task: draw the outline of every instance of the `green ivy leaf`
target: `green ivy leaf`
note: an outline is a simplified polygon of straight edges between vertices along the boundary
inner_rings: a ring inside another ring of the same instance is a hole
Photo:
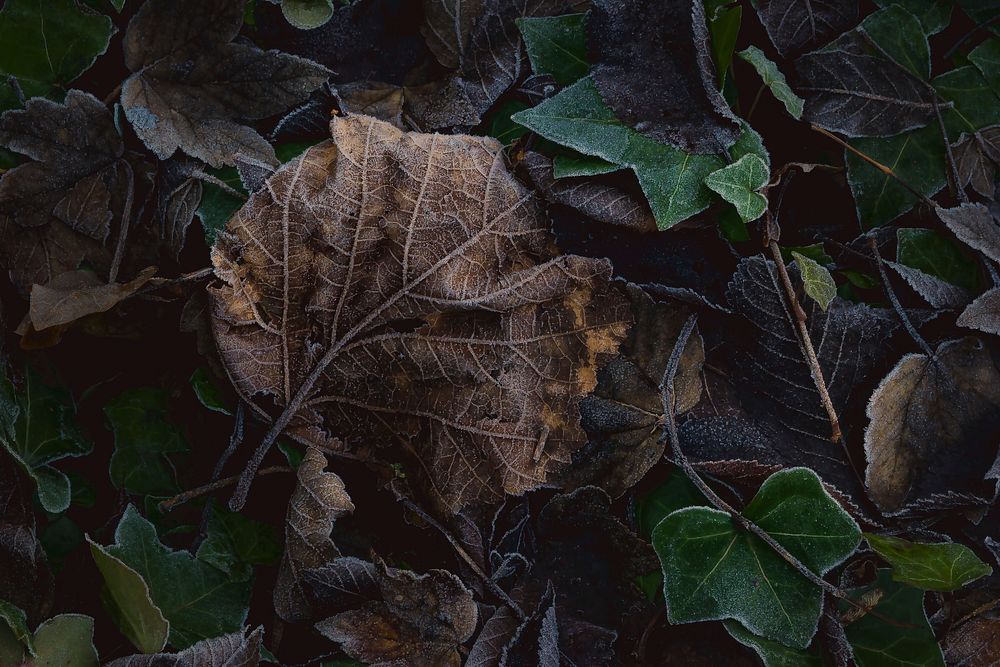
[[[227,415],[231,415],[232,411],[228,406],[223,391],[218,385],[207,369],[200,367],[195,370],[190,379],[191,385],[200,403],[207,409]]]
[[[243,580],[249,579],[252,573],[252,565],[274,565],[282,555],[281,539],[273,526],[244,517],[219,506],[214,501],[210,504],[206,538],[202,543],[196,554],[199,560],[212,565],[236,579]]]
[[[512,119],[545,138],[584,154],[594,156],[634,171],[653,212],[659,229],[664,230],[707,208],[711,201],[710,193],[703,183],[706,176],[724,164],[717,156],[688,154],[650,139],[621,123],[604,103],[591,79],[587,77],[534,107],[513,115]]]
[[[285,18],[292,26],[304,30],[316,29],[328,22],[334,13],[334,5],[333,0],[282,0],[281,5],[282,12]]]
[[[27,649],[31,655],[35,655],[35,650],[32,634],[27,624],[27,618],[25,612],[15,605],[10,603],[5,600],[0,599],[0,621],[6,624],[15,641]]]
[[[767,182],[770,174],[766,162],[753,152],[743,156],[733,163],[711,173],[705,178],[705,185],[735,207],[743,222],[750,222],[759,218],[767,208],[767,200],[759,191]]]
[[[690,507],[671,513],[653,530],[652,543],[662,564],[668,619],[672,624],[721,619],[736,619],[753,633],[795,648],[806,648],[815,632],[822,607],[822,592],[758,538],[737,528],[728,513],[704,507]],[[804,468],[790,468],[771,475],[742,514],[768,533],[811,570],[821,575],[850,555],[860,542],[861,532],[852,518],[827,494],[815,472]]]
[[[160,543],[153,525],[142,517],[131,504],[126,510],[116,530],[116,544],[106,547],[105,551],[135,570],[148,585],[151,599],[170,623],[169,643],[179,649],[186,648],[200,640],[239,631],[246,619],[252,582],[236,580],[215,567],[196,558],[186,551],[175,551]]]
[[[977,579],[992,574],[992,568],[978,558],[972,550],[963,545],[955,543],[918,543],[895,537],[874,535],[865,533],[865,537],[871,547],[884,559],[892,565],[892,576],[894,580],[925,590],[942,591],[953,591]]]
[[[99,667],[99,658],[93,643],[94,622],[91,617],[79,614],[60,614],[41,623],[32,634],[24,623],[12,634],[0,623],[0,664],[21,667]],[[4,610],[5,602],[0,601],[0,619],[6,620]]]
[[[570,85],[588,74],[589,66],[587,59],[587,34],[586,25],[587,15],[582,13],[545,17],[522,17],[515,21],[522,35],[534,74],[550,74],[559,85]]]
[[[507,146],[511,145],[515,140],[528,133],[524,127],[512,121],[511,116],[515,113],[530,108],[526,103],[516,99],[506,101],[489,113],[485,134],[495,138]]]
[[[854,657],[859,667],[945,667],[943,656],[927,618],[923,604],[924,592],[892,581],[888,569],[878,570],[876,581],[872,585],[849,592],[850,597],[864,605],[870,599],[879,599],[872,612],[852,622],[845,623],[846,636],[854,651]],[[841,611],[847,614],[857,611],[843,600],[840,604]]]
[[[796,95],[788,85],[785,77],[774,62],[767,58],[763,51],[753,45],[738,53],[743,60],[752,65],[764,83],[778,100],[782,102],[789,114],[796,119],[801,119],[804,106],[804,100]]]
[[[105,53],[115,29],[110,18],[81,6],[73,0],[7,0],[0,12],[0,71],[17,78],[26,96],[58,96],[59,91],[65,91],[70,83],[93,65],[97,57]]]
[[[897,244],[896,261],[900,263],[971,291],[976,289],[977,272],[975,263],[965,256],[960,246],[949,238],[933,230],[923,229],[902,228],[897,230]]]
[[[25,376],[24,387],[17,392],[7,377],[0,378],[0,438],[5,446],[35,481],[40,502],[45,510],[52,513],[64,512],[69,506],[72,498],[71,483],[68,476],[50,465],[54,462],[67,457],[77,457],[90,453],[93,444],[84,437],[76,423],[76,407],[70,394],[63,389],[46,385],[32,368],[28,367]]]
[[[939,32],[948,26],[951,18],[952,4],[951,0],[875,0],[875,4],[882,8],[897,4],[916,17],[919,21],[925,34],[929,36]]]
[[[742,7],[727,0],[704,0],[705,10],[711,42],[712,57],[718,74],[720,88],[726,79],[732,60],[742,21]]]
[[[553,160],[553,177],[557,179],[561,178],[602,175],[620,170],[622,167],[597,157],[567,151],[565,154],[557,154]]]
[[[109,470],[112,481],[117,488],[123,488],[130,493],[143,495],[168,494],[177,491],[176,470],[172,456],[188,451],[188,444],[178,429],[167,419],[168,395],[166,391],[155,388],[140,388],[126,391],[109,401],[104,411],[114,435],[114,449],[109,466]]]
[[[728,620],[723,623],[724,628],[735,640],[752,649],[757,653],[765,667],[823,667],[823,661],[813,653],[788,647],[780,643],[762,638],[752,633],[735,621]]]
[[[106,548],[88,538],[91,554],[104,580],[102,600],[105,607],[120,630],[137,649],[145,653],[154,653],[164,648],[168,639],[170,624],[151,597],[151,591],[141,575]]]
[[[798,252],[792,251],[792,255],[798,265],[806,294],[816,301],[824,312],[837,293],[837,287],[829,271],[822,265]]]
[[[968,58],[976,67],[994,92],[1000,93],[1000,40],[990,39],[983,42],[969,53]]]

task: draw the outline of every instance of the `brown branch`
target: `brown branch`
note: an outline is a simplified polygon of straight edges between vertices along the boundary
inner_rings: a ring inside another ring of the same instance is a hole
[[[240,479],[240,475],[234,475],[182,492],[159,503],[158,507],[161,512],[167,512],[180,505],[202,496],[209,494],[226,487],[237,483]],[[257,470],[256,475],[261,476],[279,473],[289,473],[295,470],[289,466],[272,466]]]

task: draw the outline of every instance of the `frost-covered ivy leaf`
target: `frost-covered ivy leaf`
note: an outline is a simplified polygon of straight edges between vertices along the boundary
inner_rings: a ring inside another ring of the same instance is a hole
[[[854,137],[885,137],[925,126],[934,118],[933,92],[925,81],[930,72],[929,48],[922,27],[917,19],[896,4],[866,18],[859,27],[841,36],[823,48],[800,57],[795,64],[803,83],[798,89],[806,93],[804,117],[819,126]],[[893,38],[891,44],[885,40],[886,32]]]
[[[115,486],[130,493],[142,495],[157,494],[169,494],[177,490],[175,457],[189,450],[187,441],[178,429],[167,417],[168,395],[165,390],[154,388],[139,388],[124,392],[109,401],[104,409],[110,427],[114,434],[115,448],[109,466],[110,477]]]
[[[149,587],[140,574],[103,546],[94,542],[88,536],[90,551],[104,582],[102,597],[104,606],[120,630],[137,649],[146,653],[152,653],[163,649],[168,639],[170,624],[160,609],[152,600]]]
[[[824,2],[817,2],[810,0],[758,0],[755,6],[758,14],[773,44],[783,56],[790,57],[809,48],[818,46],[839,33],[852,26],[858,17],[858,0],[831,0]]]
[[[799,267],[805,292],[825,311],[837,293],[835,283],[829,271],[822,265],[798,252],[792,251],[792,255]]]
[[[785,76],[774,62],[767,58],[763,51],[754,46],[750,46],[737,54],[744,60],[752,65],[764,83],[778,100],[782,102],[789,114],[797,120],[801,118],[803,112],[804,100],[795,94],[788,85]]]
[[[331,19],[334,13],[334,0],[281,0],[281,6],[282,14],[290,24],[297,28],[305,30],[317,28],[323,25]]]
[[[719,91],[708,45],[709,40],[703,3],[600,0],[594,0],[588,23],[592,67],[591,78],[602,99],[625,124],[658,143],[671,145],[692,153],[720,153],[738,138],[739,127],[735,117]]]
[[[254,520],[221,507],[213,501],[210,505],[205,539],[198,548],[196,555],[199,560],[212,565],[235,578],[250,578],[252,565],[274,565],[281,556],[281,541],[275,528],[271,525]]]
[[[103,548],[106,553],[118,559],[137,572],[148,585],[151,599],[170,623],[169,643],[176,648],[186,648],[201,640],[240,630],[245,623],[252,582],[235,580],[216,568],[197,559],[186,551],[175,551],[160,543],[154,526],[140,515],[133,505],[128,505],[117,527],[114,544]]]
[[[754,634],[735,621],[728,620],[723,622],[723,626],[730,636],[745,646],[753,649],[760,658],[765,667],[823,667],[825,662],[815,653],[789,647],[778,642],[769,640]]]
[[[965,289],[974,289],[976,284],[976,267],[970,259],[964,256],[961,247],[949,238],[931,229],[899,228],[897,232],[897,243],[896,262],[919,270]]]
[[[952,0],[874,0],[877,6],[884,8],[897,4],[920,20],[923,30],[928,36],[936,34],[944,29],[950,22],[953,6]]]
[[[540,486],[565,466],[585,439],[576,417],[578,401],[596,385],[596,370],[623,340],[632,319],[604,261],[554,253],[548,221],[536,199],[506,169],[500,144],[491,138],[407,133],[369,117],[349,116],[332,121],[333,141],[319,144],[278,171],[231,221],[213,250],[213,261],[222,286],[211,291],[216,341],[237,390],[252,405],[266,395],[284,409],[300,391],[307,395],[290,427],[302,439],[326,440],[320,425],[358,450],[395,443],[404,432],[420,463],[394,448],[390,453],[442,511],[454,513],[466,503],[494,500]],[[286,238],[282,222],[285,208],[294,211]]]
[[[7,376],[0,380],[0,438],[7,449],[35,481],[40,502],[47,511],[57,513],[68,509],[71,499],[71,486],[69,478],[50,464],[64,458],[86,455],[92,450],[93,445],[81,432],[76,422],[76,406],[68,390],[46,384],[40,375],[29,366],[26,370],[23,387],[16,388]]]
[[[593,176],[611,173],[622,169],[622,167],[597,157],[580,154],[558,154],[553,159],[553,175],[556,179],[568,177]]]
[[[27,97],[42,96],[58,96],[68,88],[68,84],[81,75],[106,51],[112,36],[116,31],[110,18],[87,8],[72,0],[7,0],[0,11],[0,72],[15,77]]]
[[[954,310],[961,309],[971,301],[973,295],[967,290],[921,270],[896,262],[886,262],[910,287],[932,307],[938,309]]]
[[[619,121],[612,110],[605,105],[589,76],[532,108],[513,115],[512,119],[547,139],[578,151],[634,170],[661,230],[668,228],[708,207],[712,195],[703,182],[708,174],[722,167],[724,163],[716,156],[688,154],[644,136]]]
[[[31,288],[29,314],[32,326],[38,331],[55,326],[65,325],[89,315],[108,311],[143,287],[156,274],[156,267],[148,267],[133,279],[123,283],[114,282],[109,284],[102,280],[94,272],[83,269],[59,274],[44,285],[35,284]]]
[[[971,549],[959,543],[918,543],[896,537],[865,534],[865,538],[871,547],[892,566],[892,579],[924,590],[939,591],[953,591],[975,580],[992,573],[992,568],[980,560]]]
[[[258,627],[247,636],[245,629],[230,634],[204,639],[176,654],[158,653],[151,655],[136,655],[120,658],[108,663],[106,667],[257,667],[260,661],[262,649],[263,627]]]
[[[806,648],[815,634],[821,610],[823,593],[759,538],[739,529],[727,512],[701,507],[681,509],[666,517],[653,531],[652,541],[662,564],[668,620],[673,624],[733,618],[752,632],[794,648]],[[771,475],[742,514],[758,525],[816,574],[822,575],[853,553],[861,540],[861,532],[854,520],[827,494],[815,473],[805,468],[791,468]]]
[[[380,562],[374,565],[374,577],[377,587],[373,598],[360,607],[343,611],[316,624],[316,629],[325,637],[341,644],[341,649],[351,657],[361,660],[372,667],[393,667],[397,665],[434,665],[442,667],[457,667],[463,663],[458,647],[471,637],[476,628],[478,615],[472,595],[455,575],[443,570],[434,570],[422,575],[406,570],[389,568]]]
[[[86,93],[70,90],[63,105],[41,98],[30,99],[25,109],[7,111],[0,118],[0,144],[34,160],[14,167],[0,181],[0,260],[10,272],[12,281],[25,293],[31,284],[44,284],[60,273],[76,270],[83,261],[100,271],[106,271],[112,255],[103,244],[110,235],[112,218],[122,210],[129,181],[123,159],[124,147],[111,114],[101,101]]]
[[[737,161],[711,173],[705,179],[705,185],[734,206],[744,222],[750,222],[760,217],[767,208],[767,198],[758,192],[768,181],[770,174],[767,164],[758,156],[752,153],[743,156]]]
[[[870,599],[878,600],[871,612],[854,621],[849,619],[857,610],[842,600],[838,606],[845,617],[845,633],[854,653],[858,667],[945,667],[942,653],[926,615],[923,604],[924,592],[892,581],[889,569],[880,569],[873,585],[849,591],[850,596],[862,605],[869,606],[866,602]]]
[[[1000,336],[1000,288],[994,288],[985,292],[968,305],[955,322],[960,326],[975,329]]]
[[[940,208],[936,210],[937,215],[945,224],[951,232],[970,247],[981,252],[994,261],[1000,262],[1000,225],[985,205],[976,203],[965,203],[953,208]],[[939,260],[938,264],[944,262],[948,267],[954,264],[955,252],[949,252],[952,261]],[[963,280],[967,280],[968,276],[963,276]]]
[[[917,504],[933,506],[949,496],[964,504],[978,504],[993,496],[983,478],[998,455],[994,435],[1000,427],[1000,374],[984,344],[975,337],[943,342],[931,359],[923,354],[909,354],[903,357],[872,394],[866,411],[870,421],[865,433],[865,450],[868,463],[866,477],[870,496],[883,512],[894,514],[902,512]]]
[[[343,481],[334,472],[325,472],[326,458],[319,449],[310,447],[297,470],[297,485],[288,505],[285,527],[285,548],[273,594],[275,612],[289,623],[310,619],[310,605],[303,587],[302,574],[305,570],[318,567],[340,556],[340,552],[331,539],[331,533],[336,520],[354,511],[354,506],[344,487]]]
[[[524,17],[517,19],[516,23],[522,35],[534,74],[550,74],[559,85],[570,85],[588,73],[587,48],[586,14],[570,14],[561,16],[543,17]]]
[[[178,149],[215,167],[232,163],[240,153],[266,161],[274,161],[273,148],[255,131],[240,122],[258,120],[278,113],[306,99],[309,93],[322,85],[330,73],[325,68],[305,59],[240,43],[232,43],[242,26],[244,3],[237,0],[151,0],[143,4],[130,22],[124,38],[125,61],[132,74],[123,84],[121,98],[126,115],[140,139],[161,159],[168,158]]]

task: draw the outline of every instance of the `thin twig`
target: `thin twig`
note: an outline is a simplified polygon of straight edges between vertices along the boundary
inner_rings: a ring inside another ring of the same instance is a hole
[[[902,307],[889,281],[878,247],[877,243],[874,237],[870,237],[869,242],[882,283],[887,296],[893,308],[911,337],[928,357],[934,358],[934,354],[927,343],[917,331],[905,311]]]
[[[117,100],[120,96],[122,87],[121,83],[117,84],[102,101],[105,106],[111,107]]]
[[[213,267],[207,267],[187,273],[171,278],[155,278],[150,279],[149,283],[135,293],[137,295],[144,294],[164,288],[188,282],[193,282],[198,281],[213,275],[214,271]]]
[[[945,53],[943,57],[943,61],[948,61],[957,49],[981,29],[988,26],[996,21],[1000,20],[1000,15],[999,13],[974,27],[957,40]]]
[[[167,512],[180,505],[202,496],[208,494],[237,483],[240,479],[240,475],[233,475],[183,492],[160,502],[158,507],[161,512]],[[289,466],[272,466],[257,470],[256,475],[261,476],[279,473],[287,473],[295,471]]]
[[[938,97],[935,90],[932,100],[936,117],[943,140],[945,148],[948,168],[950,173],[950,179],[956,190],[961,203],[968,203],[969,199],[964,189],[961,185],[957,165],[951,145],[948,134],[938,102]]]
[[[108,280],[109,284],[115,282],[124,254],[131,216],[131,210],[133,206],[135,185],[134,178],[134,172],[131,166],[125,159],[119,161],[127,173],[128,181],[128,186],[119,232],[116,248],[110,268]]]
[[[777,242],[771,240],[768,246],[779,273],[784,289],[792,310],[804,353],[815,385],[820,397],[821,403],[828,416],[831,426],[831,441],[842,443],[842,433],[838,416],[829,394],[821,367],[811,341],[807,324],[807,315],[800,305],[784,264]]]
[[[916,197],[932,208],[939,208],[939,204],[917,190],[899,176],[889,167],[872,158],[830,132],[822,128],[815,125],[809,125],[813,130],[833,140],[847,150],[851,152],[894,180]]]

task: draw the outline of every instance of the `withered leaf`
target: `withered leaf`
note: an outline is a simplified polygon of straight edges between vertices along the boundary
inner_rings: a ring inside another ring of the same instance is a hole
[[[985,292],[966,307],[956,321],[959,326],[975,329],[1000,336],[1000,288],[994,288]]]
[[[997,166],[1000,162],[1000,126],[991,126],[970,134],[963,133],[953,147],[959,182],[958,187],[963,188],[971,185],[974,190],[984,197],[993,198],[995,187]]]
[[[711,59],[704,7],[702,2],[633,0],[594,0],[588,24],[592,67],[591,76],[603,99],[619,119],[658,142],[670,144],[693,153],[720,153],[739,137],[739,127],[735,117],[716,86],[717,77]]]
[[[262,394],[297,413],[291,431],[300,437],[317,438],[320,425],[350,448],[403,441],[421,462],[413,471],[439,509],[452,513],[471,500],[494,500],[538,487],[564,466],[585,440],[576,408],[581,397],[593,389],[602,357],[615,352],[631,321],[627,306],[610,282],[608,262],[556,253],[539,203],[507,172],[500,144],[491,138],[405,133],[373,118],[354,116],[332,120],[333,141],[319,144],[279,170],[230,222],[213,251],[214,269],[225,285],[212,290],[215,333],[221,356],[240,394],[249,401]]]
[[[965,289],[915,268],[896,262],[884,262],[889,266],[918,294],[930,305],[934,308],[943,309],[958,309],[968,304],[971,299],[971,294]]]
[[[33,285],[30,296],[29,317],[33,328],[38,331],[55,326],[64,325],[89,315],[109,310],[144,286],[156,272],[156,267],[149,267],[128,283],[106,283],[91,271],[79,270],[59,274],[45,285]]]
[[[238,0],[152,0],[143,4],[130,22],[124,40],[125,62],[132,74],[123,84],[121,98],[126,116],[141,139],[161,160],[169,157],[178,149],[215,167],[232,163],[237,152],[274,162],[274,151],[263,137],[240,122],[266,118],[302,101],[330,75],[326,68],[305,59],[232,41],[242,26],[245,3]]]
[[[1000,428],[1000,374],[987,348],[975,337],[943,342],[932,357],[922,354],[909,354],[903,357],[872,394],[867,411],[870,422],[865,433],[865,450],[868,463],[866,478],[870,496],[883,512],[893,514],[905,511],[918,502],[923,506],[934,506],[942,496],[952,495],[968,504],[982,503],[992,498],[992,493],[984,493],[983,479],[997,455],[996,434]]]
[[[200,641],[178,653],[173,654],[163,653],[130,656],[117,659],[109,663],[104,667],[256,667],[259,663],[263,632],[263,627],[258,627],[248,635],[243,632],[229,634]]]
[[[285,526],[285,549],[274,590],[273,599],[276,613],[286,621],[295,622],[310,618],[310,606],[303,587],[302,575],[305,570],[317,567],[341,555],[330,536],[335,521],[355,510],[341,479],[335,473],[325,472],[326,458],[319,449],[310,446],[297,470],[297,485],[289,502]]]
[[[16,285],[25,292],[31,284],[45,284],[56,275],[77,269],[84,260],[100,270],[106,270],[111,256],[103,244],[110,234],[112,217],[121,210],[124,192],[128,185],[123,157],[124,147],[109,111],[100,101],[86,93],[71,89],[62,105],[40,97],[29,100],[25,109],[8,111],[0,117],[0,144],[29,157],[33,160],[9,170],[0,181],[0,259]]]
[[[758,0],[756,7],[758,15],[774,45],[783,56],[788,57],[809,48],[818,46],[849,27],[858,19],[858,0],[826,0],[819,2],[812,0]]]
[[[477,608],[471,594],[456,576],[444,570],[433,570],[423,575],[387,567],[380,561],[374,565],[377,596],[360,607],[340,613],[316,624],[316,628],[327,638],[341,643],[342,650],[350,656],[374,667],[407,667],[411,665],[425,665],[429,667],[457,667],[463,663],[457,648],[475,632],[477,621]]]
[[[358,82],[338,86],[337,93],[342,111],[364,115],[371,116],[390,123],[398,128],[403,129],[402,118],[402,112],[404,99],[403,88],[390,84],[375,82]],[[329,112],[324,119],[324,127],[329,117]]]
[[[1000,619],[992,612],[988,612],[949,630],[944,639],[942,648],[947,665],[959,665],[963,667],[991,667],[996,665],[996,657],[1000,655]]]
[[[962,241],[974,249],[979,251],[996,262],[1000,262],[1000,224],[985,205],[976,203],[965,203],[953,208],[940,208],[936,210],[938,216],[953,233]]]
[[[156,178],[156,203],[155,218],[159,225],[159,234],[175,259],[179,257],[185,243],[187,231],[201,202],[203,192],[202,181],[193,175],[197,170],[197,163],[182,156],[178,156],[161,162]]]
[[[423,0],[424,22],[421,26],[421,31],[425,38],[428,46],[443,66],[456,70],[461,67],[472,30],[483,11],[485,0]]]

